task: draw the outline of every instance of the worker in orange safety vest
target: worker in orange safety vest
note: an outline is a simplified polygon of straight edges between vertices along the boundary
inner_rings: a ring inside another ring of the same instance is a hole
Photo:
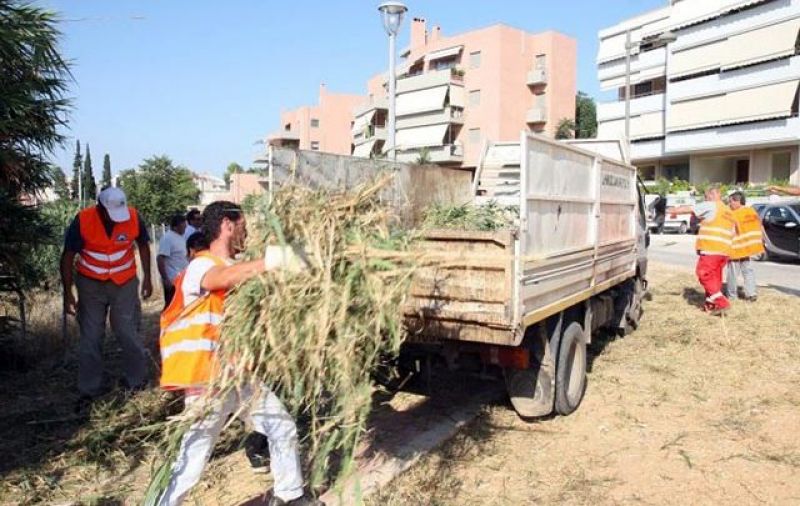
[[[68,314],[77,316],[80,332],[78,348],[78,388],[80,396],[77,408],[81,411],[103,392],[103,365],[102,350],[107,318],[123,353],[122,367],[125,387],[132,389],[142,388],[148,380],[147,355],[139,334],[140,314],[139,286],[135,253],[137,246],[143,273],[141,296],[146,299],[152,294],[150,246],[146,226],[135,209],[128,206],[125,194],[121,189],[112,187],[99,192],[97,205],[81,210],[72,222],[66,233],[60,268],[63,287],[64,311]],[[73,291],[73,285],[77,290],[77,300]]]
[[[246,232],[245,218],[240,207],[232,202],[220,201],[209,204],[203,212],[202,230],[206,239],[207,249],[195,255],[187,267],[175,280],[175,297],[162,314],[160,344],[162,365],[161,384],[164,389],[185,391],[185,410],[201,414],[184,435],[167,487],[156,504],[173,506],[180,504],[194,485],[199,481],[221,430],[232,413],[246,413],[255,431],[265,436],[268,442],[274,486],[268,506],[305,506],[322,504],[304,493],[296,426],[292,417],[275,394],[263,383],[246,384],[231,393],[219,394],[207,388],[220,368],[217,357],[227,292],[238,284],[258,275],[279,270],[300,271],[306,265],[289,247],[267,246],[264,259],[234,263],[234,256],[242,251]]]
[[[765,253],[764,242],[764,234],[761,220],[758,214],[753,208],[745,206],[746,198],[742,192],[735,192],[729,196],[729,204],[738,228],[738,233],[734,238],[732,251],[727,270],[727,297],[731,300],[738,299],[737,271],[741,273],[744,283],[744,299],[753,302],[757,300],[756,285],[756,280],[751,258]]]
[[[705,192],[705,201],[693,206],[681,206],[668,209],[667,212],[673,214],[684,214],[693,213],[701,221],[695,248],[698,254],[698,260],[696,270],[697,277],[705,291],[705,300],[704,309],[715,315],[722,315],[730,306],[729,301],[722,292],[723,272],[729,260],[733,247],[733,240],[736,234],[736,224],[732,212],[729,207],[722,202],[720,190],[717,186],[712,186]]]

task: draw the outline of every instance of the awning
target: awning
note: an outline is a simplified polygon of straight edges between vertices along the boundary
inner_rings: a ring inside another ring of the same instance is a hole
[[[463,86],[451,85],[450,88],[450,105],[454,107],[465,108],[465,91]]]
[[[432,61],[452,57],[456,56],[463,50],[463,45],[459,45],[431,52],[425,55],[425,61]]]
[[[724,106],[721,110],[720,125],[788,117],[792,115],[792,110],[800,81],[795,80],[733,92],[726,95]]]
[[[604,39],[601,39],[597,57],[597,63],[603,63],[626,57],[626,51],[627,31]],[[631,39],[633,46],[630,51],[632,55],[639,53],[639,40],[641,29],[631,30]]]
[[[444,138],[450,125],[444,124],[439,124],[420,127],[398,130],[396,136],[396,144],[398,150],[411,149],[421,147],[440,146],[445,144]]]
[[[720,4],[719,14],[722,15],[726,14],[729,12],[762,3],[770,0],[720,0]]]
[[[725,47],[726,40],[720,40],[674,52],[670,61],[669,68],[670,77],[679,77],[703,72],[720,68]]]
[[[405,93],[397,95],[396,102],[396,116],[401,116],[414,114],[431,111],[440,110],[444,108],[444,103],[449,85],[443,85],[434,88],[430,88],[412,92]]]
[[[669,114],[667,131],[675,131],[705,128],[771,119],[785,118],[792,115],[800,81],[793,80],[774,84],[680,102],[672,104]]]
[[[353,156],[366,158],[370,158],[373,148],[377,141],[377,139],[372,139],[362,144],[356,145],[353,152]]]
[[[646,113],[632,118],[630,127],[631,133],[631,138],[640,138],[655,137],[664,135],[663,119],[664,118],[662,110],[656,112]]]
[[[735,35],[729,38],[726,44],[723,56],[722,69],[726,70],[793,55],[795,51],[795,46],[800,30],[800,18],[791,20]]]
[[[720,0],[684,0],[673,4],[670,20],[670,25],[672,29],[678,29],[708,20],[718,16],[720,9]]]
[[[364,114],[355,118],[351,133],[355,136],[361,134],[364,130],[371,122],[376,113],[376,109],[371,109]]]

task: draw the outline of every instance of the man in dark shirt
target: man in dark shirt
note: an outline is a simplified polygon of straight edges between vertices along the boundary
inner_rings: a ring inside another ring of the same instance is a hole
[[[97,205],[81,210],[67,230],[61,261],[61,273],[64,296],[64,310],[69,314],[76,315],[80,329],[78,381],[78,389],[81,395],[78,407],[84,407],[89,401],[102,393],[103,374],[102,347],[107,317],[124,356],[122,367],[126,386],[135,390],[147,382],[147,362],[146,353],[139,334],[140,306],[135,251],[137,246],[143,273],[141,296],[146,299],[152,294],[151,266],[149,239],[146,226],[136,210],[127,206],[124,192],[117,188],[109,188],[100,192]],[[73,292],[73,284],[77,290],[77,301]]]

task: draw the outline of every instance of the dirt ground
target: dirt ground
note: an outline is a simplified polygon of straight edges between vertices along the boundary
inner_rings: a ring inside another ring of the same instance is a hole
[[[756,304],[738,303],[724,320],[704,315],[695,307],[703,299],[691,274],[671,267],[653,266],[651,274],[652,301],[648,302],[642,328],[624,340],[595,341],[586,397],[576,414],[532,423],[522,422],[504,401],[484,408],[482,415],[450,441],[367,501],[375,505],[509,505],[537,503],[594,504],[800,504],[800,318],[800,299],[764,289]],[[149,477],[154,440],[146,434],[128,430],[164,416],[150,411],[165,404],[157,392],[145,392],[130,399],[108,401],[126,416],[113,415],[106,431],[71,418],[75,365],[59,362],[21,374],[0,374],[0,504],[138,504]],[[260,504],[255,498],[270,485],[268,476],[253,474],[234,434],[220,444],[204,479],[187,504],[215,505]],[[404,392],[380,408],[390,413],[382,418],[410,423],[407,415],[426,399]],[[145,312],[146,334],[155,336],[155,304]]]
[[[703,299],[691,274],[664,266],[652,266],[651,279],[652,301],[647,303],[645,319],[639,330],[627,338],[593,344],[594,355],[585,398],[576,414],[533,423],[522,422],[507,406],[490,406],[469,427],[367,503],[384,506],[401,505],[634,504],[800,504],[800,299],[764,289],[757,304],[739,302],[725,319],[704,315],[695,307]]]

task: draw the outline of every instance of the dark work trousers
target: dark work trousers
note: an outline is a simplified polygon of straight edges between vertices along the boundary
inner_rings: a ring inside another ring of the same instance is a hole
[[[176,289],[172,284],[167,281],[162,280],[162,284],[164,295],[165,304],[165,308],[169,306],[175,294]]]
[[[78,307],[77,318],[80,330],[79,355],[78,388],[81,395],[93,397],[102,394],[103,374],[102,348],[105,335],[106,319],[108,315],[113,333],[121,347],[123,355],[122,366],[124,377],[127,387],[136,388],[144,385],[147,379],[147,363],[146,352],[139,334],[141,310],[138,291],[139,283],[135,277],[123,285],[117,285],[111,281],[99,281],[77,274],[75,280],[78,296]]]

